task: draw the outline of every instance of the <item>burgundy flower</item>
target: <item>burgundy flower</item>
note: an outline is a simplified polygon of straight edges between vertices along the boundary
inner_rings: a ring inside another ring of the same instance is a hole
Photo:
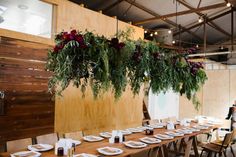
[[[154,59],[159,60],[161,59],[161,57],[159,53],[160,52],[156,52],[152,54]]]
[[[73,31],[72,29],[70,33],[75,35],[77,32],[74,28]]]
[[[136,53],[135,51],[132,57],[133,60],[138,63],[141,61],[142,57],[142,56],[141,52],[136,51]]]
[[[118,38],[112,38],[111,41],[112,46],[113,45],[117,45],[119,42]]]
[[[84,39],[82,35],[80,34],[78,35],[76,35],[75,38],[76,41],[80,43],[78,44],[80,44],[84,43]]]
[[[117,45],[118,50],[119,49],[122,49],[125,45],[125,43],[121,42]]]
[[[58,53],[59,49],[59,48],[60,47],[56,46],[55,45],[54,50],[53,52]]]

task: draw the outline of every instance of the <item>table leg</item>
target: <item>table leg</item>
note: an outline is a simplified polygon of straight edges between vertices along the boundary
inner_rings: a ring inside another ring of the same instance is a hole
[[[197,140],[196,136],[194,136],[190,138],[194,139],[193,140],[192,146],[193,146],[195,157],[199,157],[199,155],[197,145]]]

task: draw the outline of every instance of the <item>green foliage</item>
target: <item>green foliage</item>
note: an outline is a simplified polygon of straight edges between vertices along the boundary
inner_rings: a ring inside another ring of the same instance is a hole
[[[111,89],[114,91],[114,95],[116,99],[120,97],[128,84],[130,85],[134,95],[139,93],[141,87],[145,82],[149,82],[151,88],[154,93],[164,92],[170,89],[181,94],[185,94],[188,99],[192,99],[197,108],[199,105],[195,94],[207,78],[201,63],[190,62],[185,58],[185,54],[181,54],[169,49],[159,47],[155,42],[145,41],[140,39],[136,41],[129,39],[134,30],[128,28],[128,32],[120,31],[116,34],[116,38],[109,40],[103,36],[98,36],[91,32],[85,31],[84,33],[73,30],[70,32],[63,32],[57,35],[55,39],[56,47],[48,52],[47,69],[53,73],[53,77],[49,80],[49,91],[58,93],[59,94],[68,87],[70,83],[81,89],[83,95],[88,85],[90,85],[92,89],[95,98],[102,95],[105,91]],[[118,37],[122,42],[119,42]]]

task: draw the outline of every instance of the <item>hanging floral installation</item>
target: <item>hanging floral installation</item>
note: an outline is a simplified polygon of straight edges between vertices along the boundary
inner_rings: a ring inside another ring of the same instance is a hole
[[[198,62],[192,62],[185,58],[187,53],[179,53],[173,50],[158,46],[155,42],[142,40],[140,39],[136,41],[132,40],[129,38],[131,31],[127,29],[127,32],[119,31],[115,38],[109,39],[103,36],[99,36],[91,32],[87,31],[83,32],[73,30],[69,32],[62,32],[55,36],[55,42],[56,44],[54,48],[48,52],[48,58],[46,66],[49,71],[53,72],[53,75],[49,82],[49,91],[59,94],[68,87],[71,82],[75,87],[80,88],[84,95],[87,86],[91,86],[94,97],[102,96],[102,94],[110,89],[113,90],[115,98],[118,99],[125,90],[127,85],[130,85],[134,95],[139,93],[141,87],[145,82],[149,82],[151,90],[155,93],[164,92],[170,89],[178,93],[186,95],[188,99],[192,99],[195,105],[199,103],[196,100],[195,94],[204,83],[207,77],[203,69],[202,63]]]

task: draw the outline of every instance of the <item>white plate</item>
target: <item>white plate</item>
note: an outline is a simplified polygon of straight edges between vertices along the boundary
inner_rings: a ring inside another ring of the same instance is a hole
[[[95,155],[90,154],[83,153],[79,154],[73,155],[73,157],[98,157]]]
[[[86,141],[91,142],[95,142],[103,140],[104,138],[98,136],[88,135],[90,136],[85,136],[82,138]]]
[[[157,134],[153,136],[155,137],[162,140],[167,140],[175,138],[174,137],[167,135],[161,134]]]
[[[46,144],[37,144],[33,145],[29,145],[28,148],[29,150],[34,151],[41,152],[50,150],[54,148],[52,145]]]
[[[122,142],[126,145],[124,146],[127,146],[131,148],[143,148],[147,146],[147,144],[142,142],[132,141],[128,141],[126,142]]]
[[[101,135],[99,136],[105,137],[103,138],[108,138],[112,137],[112,133],[108,132],[103,132],[99,134]]]
[[[177,133],[184,134],[191,134],[194,133],[190,130],[176,130]]]
[[[121,130],[121,133],[124,135],[129,135],[133,133],[128,130]]]
[[[184,134],[182,133],[173,132],[169,131],[170,132],[166,132],[164,133],[170,136],[177,137],[184,136]]]
[[[102,148],[98,148],[97,151],[102,154],[105,155],[111,156],[114,155],[118,155],[124,152],[122,151],[124,150],[118,149],[120,148],[108,147],[104,147]]]
[[[22,152],[18,152],[11,154],[11,157],[38,157],[41,156],[41,153],[32,151],[20,151]],[[33,153],[35,154],[30,154]],[[28,156],[27,155],[28,153]]]
[[[139,133],[145,131],[143,129],[137,128],[131,128],[127,129],[127,130],[133,133]]]
[[[162,141],[156,138],[144,137],[145,138],[140,138],[141,141],[146,143],[149,144],[154,144],[159,143]]]
[[[151,125],[149,125],[147,126],[155,129],[162,128],[165,127],[163,125],[153,124]]]
[[[209,128],[207,126],[203,126],[197,125],[199,126],[194,126],[192,127],[200,130],[204,130]]]

